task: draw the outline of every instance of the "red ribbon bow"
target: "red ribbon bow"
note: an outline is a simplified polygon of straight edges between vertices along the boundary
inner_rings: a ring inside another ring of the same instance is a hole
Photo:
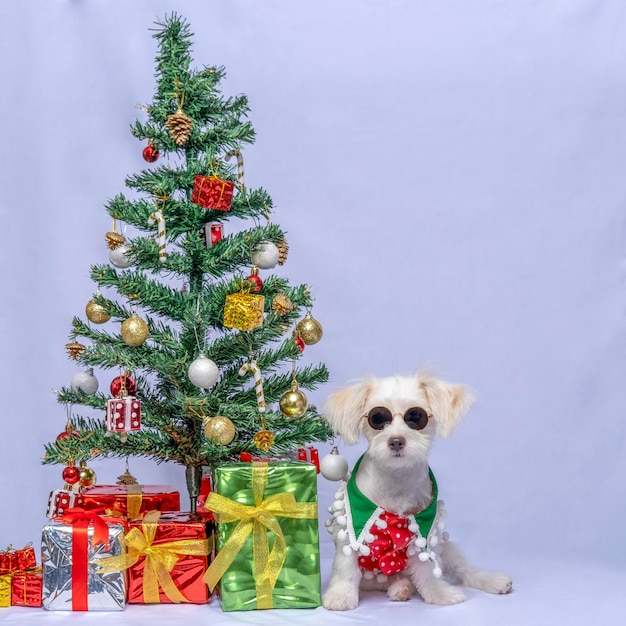
[[[65,510],[63,515],[53,518],[73,527],[72,537],[72,609],[76,611],[88,611],[88,576],[89,544],[88,537],[89,527],[93,524],[93,534],[91,542],[92,547],[103,543],[108,547],[109,529],[107,524],[96,511],[87,511],[79,506]]]
[[[379,568],[384,575],[389,576],[404,570],[408,564],[407,547],[416,536],[408,528],[409,520],[405,517],[401,517],[386,511],[380,518],[387,523],[386,528],[380,528],[375,524],[371,527],[369,532],[375,536],[375,540],[368,544],[370,551],[369,556],[360,556],[358,560],[360,567],[371,571]]]

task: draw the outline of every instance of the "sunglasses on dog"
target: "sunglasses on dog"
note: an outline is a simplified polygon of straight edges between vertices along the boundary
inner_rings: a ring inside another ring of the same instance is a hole
[[[382,430],[386,425],[391,424],[392,420],[395,415],[403,415],[400,413],[392,413],[387,407],[374,407],[366,415],[369,426],[376,430]],[[403,418],[408,427],[415,430],[421,430],[426,427],[431,416],[422,407],[411,407],[404,413]]]

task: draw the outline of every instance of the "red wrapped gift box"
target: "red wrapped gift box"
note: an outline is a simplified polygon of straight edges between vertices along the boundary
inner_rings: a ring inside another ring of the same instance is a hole
[[[11,585],[11,606],[41,607],[42,603],[42,590],[43,584],[42,567],[18,573],[12,576]]]
[[[82,492],[84,508],[88,510],[100,510],[117,512],[131,520],[150,510],[167,511],[180,511],[180,493],[172,487],[163,485],[98,485],[85,488]]]
[[[196,511],[197,515],[208,521],[213,521],[214,519],[213,513],[205,508],[205,504],[208,496],[211,492],[211,479],[209,475],[202,476],[200,487],[200,492],[197,499],[196,506]]]
[[[126,537],[127,557],[137,561],[128,568],[128,603],[170,603],[185,602],[203,604],[209,602],[209,590],[203,580],[212,547],[212,539],[207,538],[207,523],[191,513],[165,513],[151,512],[142,519],[131,522],[129,532]],[[163,564],[169,558],[176,560],[169,572],[165,573]]]
[[[320,466],[319,453],[317,449],[313,446],[305,446],[307,447],[302,447],[297,450],[298,456],[298,460],[305,461],[309,462],[316,466],[316,470],[319,475],[320,471]]]
[[[230,211],[235,186],[233,182],[224,180],[214,176],[208,176],[196,175],[194,178],[194,184],[190,201],[204,208],[208,209],[226,211]]]

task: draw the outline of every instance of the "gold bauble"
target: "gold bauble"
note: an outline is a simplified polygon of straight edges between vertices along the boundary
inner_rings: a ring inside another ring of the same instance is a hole
[[[96,475],[95,471],[87,466],[85,461],[81,461],[79,471],[79,482],[81,487],[85,487],[92,486],[96,484]]]
[[[204,426],[204,431],[205,435],[211,442],[223,445],[227,445],[235,438],[235,427],[233,423],[228,417],[222,416],[215,416],[206,420]]]
[[[121,331],[121,335],[123,340],[127,345],[135,347],[143,344],[149,335],[149,329],[147,323],[142,319],[135,315],[122,322]]]
[[[110,319],[110,315],[107,312],[105,307],[95,302],[92,298],[87,304],[85,310],[87,318],[92,322],[96,324],[101,324],[106,322]]]
[[[299,390],[297,382],[293,380],[290,391],[284,393],[280,398],[279,405],[281,412],[288,417],[293,418],[301,417],[306,411],[308,407],[308,400],[305,394]]]
[[[323,334],[323,330],[321,324],[311,316],[310,312],[308,312],[303,319],[296,324],[296,331],[306,345],[312,345],[320,341]]]

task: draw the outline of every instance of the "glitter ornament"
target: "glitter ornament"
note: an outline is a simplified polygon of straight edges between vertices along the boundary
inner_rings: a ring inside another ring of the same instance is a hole
[[[252,264],[261,269],[272,269],[277,265],[279,257],[279,249],[273,242],[261,241],[251,253]]]
[[[124,243],[109,251],[109,259],[112,264],[116,267],[120,269],[124,269],[130,267],[132,264],[132,259],[130,255],[130,249],[128,245]]]
[[[217,416],[206,419],[204,425],[204,431],[205,435],[211,442],[223,445],[227,445],[232,442],[235,436],[235,428],[233,423],[228,417],[222,416]]]
[[[99,384],[97,379],[93,373],[93,368],[88,368],[87,370],[78,372],[73,376],[71,383],[71,388],[76,394],[79,390],[88,395],[96,394]]]
[[[327,480],[334,481],[338,481],[343,479],[346,477],[348,470],[348,461],[339,453],[338,449],[335,445],[329,454],[323,457],[320,462],[320,472]]]
[[[308,400],[305,394],[299,390],[297,381],[294,379],[292,381],[290,391],[284,393],[280,398],[279,405],[281,412],[288,417],[293,418],[301,417],[306,411],[308,407]]]
[[[287,314],[293,310],[293,304],[287,296],[283,294],[277,294],[274,298],[272,304],[273,309],[278,315],[282,316]]]
[[[296,331],[299,337],[303,340],[306,345],[312,345],[320,341],[323,334],[323,330],[321,324],[313,318],[310,312],[307,312],[304,318],[296,324]]]
[[[210,359],[203,354],[200,354],[190,365],[188,369],[188,375],[189,379],[193,384],[201,389],[209,389],[216,383],[219,375],[219,370],[216,364]]]
[[[87,318],[92,322],[96,324],[101,324],[107,322],[111,316],[107,312],[106,308],[102,305],[97,303],[95,299],[91,299],[87,304],[85,310]],[[100,290],[98,290],[95,296],[101,296]]]
[[[121,335],[124,342],[129,346],[136,347],[144,343],[149,335],[149,329],[147,323],[143,320],[134,314],[122,323],[121,330]]]

